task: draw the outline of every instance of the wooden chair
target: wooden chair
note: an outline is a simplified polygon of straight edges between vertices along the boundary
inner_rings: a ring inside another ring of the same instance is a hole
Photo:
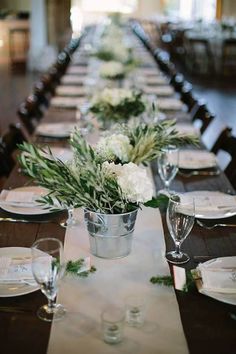
[[[229,75],[236,74],[236,40],[235,38],[231,38],[229,39],[225,39],[223,43],[222,50],[222,68],[221,73],[222,71],[223,75]]]
[[[16,162],[14,157],[13,155],[15,151],[17,148],[18,144],[20,144],[27,140],[27,137],[21,129],[20,125],[18,124],[10,124],[8,129],[6,133],[0,137],[0,177],[7,176],[9,175]]]
[[[219,164],[224,167],[223,168],[225,173],[234,187],[235,189],[236,187],[236,137],[232,135],[232,128],[228,127],[227,127],[222,130],[222,131],[212,148],[211,151],[216,154],[219,155],[222,150],[223,151],[226,152],[230,158],[230,159],[229,163],[225,166],[225,157],[221,159],[220,160],[220,155],[219,158]]]
[[[29,134],[33,133],[36,127],[43,116],[43,112],[40,103],[39,99],[35,94],[31,94],[20,106],[17,112],[20,119],[23,124],[27,130]]]
[[[185,63],[188,70],[193,74],[202,74],[207,75],[211,74],[215,72],[215,68],[213,55],[211,50],[210,47],[209,41],[206,39],[194,38],[188,38],[186,39],[185,40],[185,53],[186,51],[185,60],[186,58]]]
[[[188,108],[188,112],[192,112],[191,111],[196,104],[197,103],[197,99],[194,96],[192,90],[192,85],[186,81],[183,86],[180,92],[180,96],[183,103],[185,103]]]
[[[176,92],[181,92],[184,85],[184,76],[182,74],[178,73],[177,73],[173,75],[170,80],[170,83],[174,88]]]
[[[25,28],[15,28],[9,30],[9,44],[10,64],[12,69],[15,70],[25,70],[26,68],[27,61],[27,57],[29,46],[29,29]]]
[[[201,134],[203,134],[209,125],[213,120],[215,117],[215,115],[214,114],[210,112],[206,106],[205,102],[201,101],[197,101],[190,111],[190,116],[192,120],[194,126],[200,129]]]

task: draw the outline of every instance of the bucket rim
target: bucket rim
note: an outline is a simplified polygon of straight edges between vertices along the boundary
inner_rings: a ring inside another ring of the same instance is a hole
[[[123,216],[135,213],[137,213],[139,209],[139,207],[136,208],[132,211],[124,213],[116,214],[102,213],[93,211],[87,208],[83,208],[85,214],[86,211],[87,212],[92,213],[97,215],[106,216],[112,217]]]

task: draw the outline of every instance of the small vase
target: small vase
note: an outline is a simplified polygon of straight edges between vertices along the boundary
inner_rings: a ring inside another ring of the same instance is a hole
[[[132,244],[133,233],[138,209],[134,210],[134,211],[122,214],[106,214],[98,213],[84,209],[84,216],[87,228],[89,234],[90,248],[92,254],[98,257],[110,259],[121,258],[127,256],[131,252]]]

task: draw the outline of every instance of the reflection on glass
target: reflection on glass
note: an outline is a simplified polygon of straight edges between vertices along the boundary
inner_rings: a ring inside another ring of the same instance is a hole
[[[65,308],[61,305],[55,303],[55,300],[57,293],[60,280],[64,274],[65,268],[65,263],[63,257],[63,247],[62,243],[58,239],[52,238],[45,238],[37,240],[31,247],[32,261],[32,269],[33,275],[36,281],[40,286],[42,293],[46,296],[48,300],[48,304],[43,306],[38,309],[37,314],[39,318],[45,321],[51,322],[53,320],[59,320],[64,316],[66,312]]]
[[[160,155],[158,159],[158,171],[161,178],[164,183],[165,188],[168,193],[169,191],[170,184],[176,175],[178,171],[179,155],[179,149],[174,146],[170,146],[162,149]]]
[[[186,201],[181,201],[180,197],[176,195],[171,195],[168,206],[167,211],[166,217],[167,221],[167,225],[171,236],[175,244],[175,250],[167,253],[165,258],[170,262],[176,264],[182,264],[188,262],[190,258],[186,253],[181,252],[181,246],[182,244],[189,234],[194,224],[195,214],[195,205],[193,197]]]

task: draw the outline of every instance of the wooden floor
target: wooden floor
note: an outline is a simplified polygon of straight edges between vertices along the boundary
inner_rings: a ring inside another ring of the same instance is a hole
[[[5,131],[10,123],[18,120],[16,112],[19,105],[30,93],[33,85],[38,75],[30,73],[26,73],[18,71],[12,72],[7,64],[0,64],[0,119],[0,131],[1,133]]]
[[[192,83],[194,92],[198,98],[204,99],[207,103],[210,110],[216,114],[217,118],[215,122],[217,128],[213,127],[215,135],[222,125],[228,125],[234,128],[235,135],[236,133],[236,80],[232,79],[232,80],[213,79],[200,77],[191,77],[182,71],[188,81]],[[7,129],[9,123],[17,121],[17,116],[16,112],[19,105],[30,93],[38,74],[33,74],[28,72],[24,73],[16,72],[12,72],[6,65],[2,64],[0,67],[0,88],[1,92],[0,99],[0,133]]]

